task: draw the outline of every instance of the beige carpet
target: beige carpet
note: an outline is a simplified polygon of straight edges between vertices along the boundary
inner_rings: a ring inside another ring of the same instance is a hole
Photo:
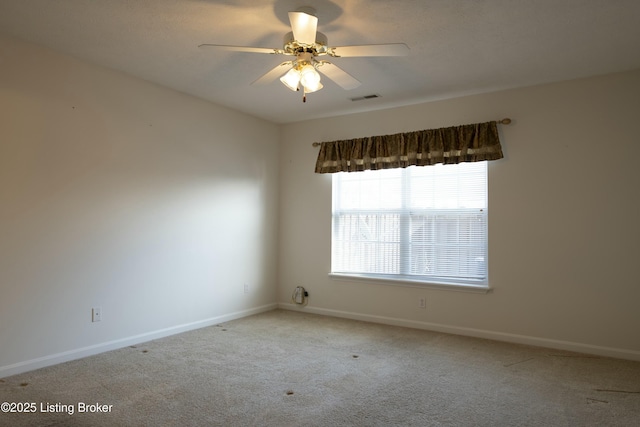
[[[36,413],[0,413],[0,426],[479,426],[640,426],[640,363],[423,331],[278,310],[7,378],[0,380],[0,402],[35,403]],[[86,412],[101,409],[108,412]]]

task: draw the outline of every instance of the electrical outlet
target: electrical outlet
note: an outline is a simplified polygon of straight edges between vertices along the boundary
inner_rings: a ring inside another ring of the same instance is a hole
[[[248,283],[244,283],[244,293],[247,294],[249,293],[249,287]]]
[[[422,297],[419,300],[419,307],[425,309],[426,307],[426,298]]]
[[[93,308],[92,309],[92,322],[100,322],[102,319],[102,312],[101,307],[95,307]]]

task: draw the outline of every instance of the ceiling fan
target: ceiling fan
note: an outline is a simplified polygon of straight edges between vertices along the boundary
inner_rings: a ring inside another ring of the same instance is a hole
[[[315,15],[315,10],[307,7],[288,13],[292,31],[285,35],[283,49],[207,44],[200,44],[199,48],[211,48],[228,51],[255,53],[262,53],[292,56],[296,58],[281,63],[253,82],[252,85],[262,85],[270,83],[278,77],[285,86],[294,91],[299,91],[302,86],[303,102],[306,102],[306,94],[322,89],[321,77],[319,71],[344,89],[349,90],[360,86],[361,82],[340,68],[328,61],[319,58],[326,56],[336,57],[404,56],[408,54],[409,49],[406,44],[402,43],[329,47],[326,36],[317,30],[318,19]]]

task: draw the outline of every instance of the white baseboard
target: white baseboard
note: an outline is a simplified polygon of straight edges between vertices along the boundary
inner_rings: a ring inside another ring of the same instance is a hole
[[[636,361],[640,361],[640,351],[599,346],[574,342],[549,339],[544,338],[469,328],[396,318],[350,312],[307,306],[302,307],[291,303],[279,303],[278,308],[283,309],[363,321],[432,331],[494,340],[499,341],[556,349],[588,354]]]
[[[38,358],[20,362],[4,366],[0,366],[0,378],[2,378],[61,363],[90,356],[109,351],[193,330],[244,317],[276,309],[279,306],[275,303],[231,313],[195,322],[175,326],[142,334],[71,350]]]

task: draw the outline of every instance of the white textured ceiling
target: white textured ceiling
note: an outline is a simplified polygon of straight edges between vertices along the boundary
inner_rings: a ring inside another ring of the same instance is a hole
[[[640,0],[227,0],[0,0],[0,33],[50,47],[55,50],[223,105],[277,123],[283,123],[414,103],[462,95],[571,79],[640,68]],[[360,87],[347,92],[323,78],[324,89],[310,95],[304,105],[300,95],[287,89],[278,81],[263,87],[249,85],[258,77],[289,57],[262,54],[225,52],[199,49],[198,44],[207,43],[281,48],[283,35],[290,30],[287,13],[303,6],[316,8],[319,24],[318,30],[327,35],[330,46],[402,42],[410,47],[410,56],[395,58],[332,58],[333,62],[362,82]],[[381,98],[354,102],[349,99],[377,93]]]

